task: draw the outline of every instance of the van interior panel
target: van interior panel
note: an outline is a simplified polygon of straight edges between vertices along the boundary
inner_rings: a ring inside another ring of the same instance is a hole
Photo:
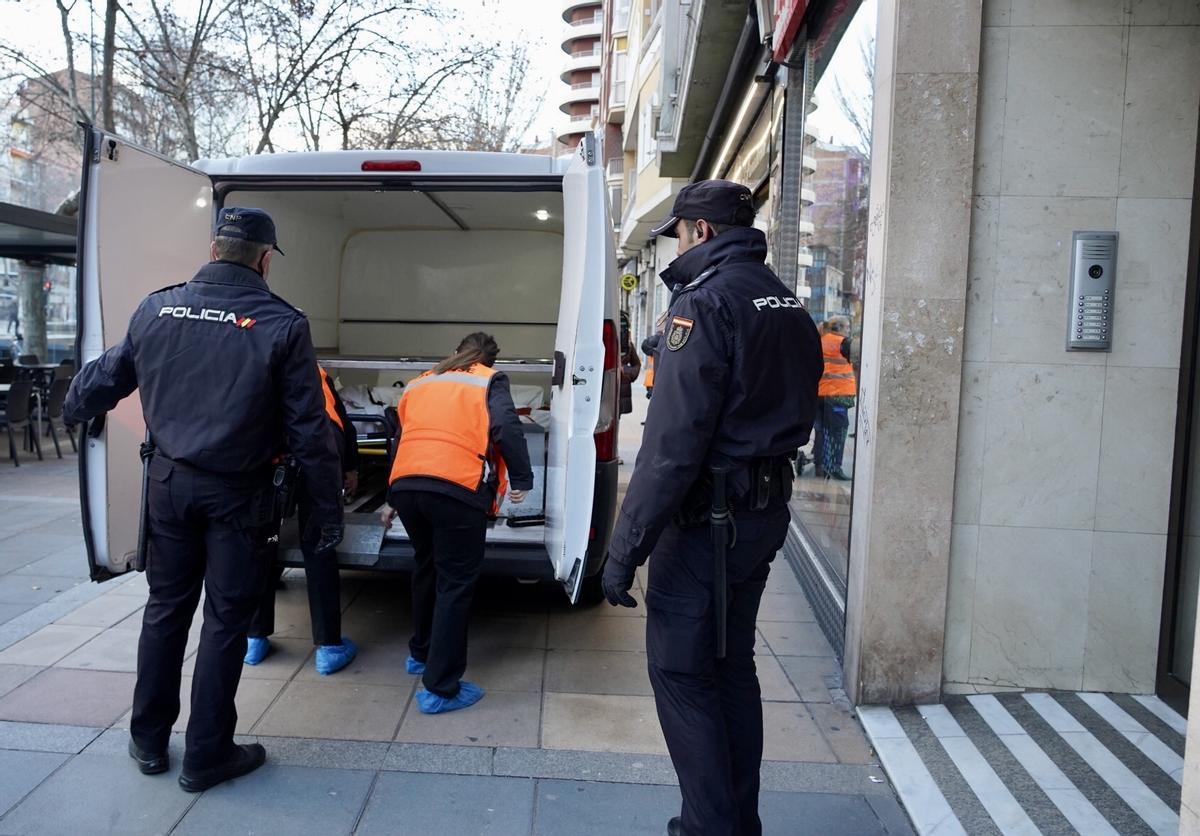
[[[276,191],[234,190],[225,196],[224,205],[261,207],[274,217],[285,256],[273,258],[269,280],[271,289],[306,312],[318,354],[340,388],[380,413],[400,396],[401,386],[452,352],[463,336],[479,329],[494,335],[501,348],[501,362],[529,365],[530,370],[507,372],[522,412],[537,485],[521,507],[505,503],[487,538],[492,546],[544,547],[545,525],[508,526],[508,518],[544,513],[547,430],[530,416],[545,419],[551,393],[550,380],[562,283],[563,245],[563,197],[559,191],[371,189],[320,190],[300,184]],[[399,521],[385,539],[375,513],[387,498],[387,447],[381,423],[363,423],[359,428],[364,453],[359,495],[346,514],[347,538],[338,552],[344,564],[374,566],[392,543],[411,550]],[[299,561],[294,526],[283,534],[282,552],[289,564]],[[348,412],[359,411],[347,401]]]

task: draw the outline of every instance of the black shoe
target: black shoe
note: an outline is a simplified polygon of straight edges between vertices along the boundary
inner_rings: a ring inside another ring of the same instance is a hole
[[[141,749],[131,738],[128,745],[128,752],[131,758],[135,760],[141,773],[145,775],[161,774],[169,769],[169,755],[165,752],[161,754],[152,754]]]
[[[667,832],[668,836],[682,836],[682,826],[680,817],[672,817],[667,824]]]
[[[265,749],[260,743],[237,745],[234,755],[223,764],[201,770],[189,771],[185,765],[178,780],[182,789],[187,792],[201,792],[228,780],[248,774],[263,765],[266,759]]]

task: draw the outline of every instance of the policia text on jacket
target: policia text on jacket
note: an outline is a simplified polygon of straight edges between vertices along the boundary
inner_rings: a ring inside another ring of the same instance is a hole
[[[346,537],[338,551],[343,567],[410,569],[413,550],[401,528],[383,533],[375,513],[385,499],[389,440],[386,411],[399,400],[402,387],[451,352],[462,335],[476,329],[493,334],[504,350],[496,367],[506,373],[523,419],[536,482],[529,500],[520,507],[502,506],[488,533],[484,572],[559,580],[572,600],[599,592],[598,576],[614,514],[617,483],[616,437],[619,378],[617,278],[603,172],[592,138],[566,163],[533,156],[444,152],[349,152],[273,155],[178,164],[94,130],[87,149],[82,210],[80,353],[85,363],[121,339],[132,310],[149,291],[190,278],[207,251],[215,206],[261,206],[288,235],[287,256],[274,264],[270,288],[306,312],[321,365],[336,379],[357,428],[363,460],[359,494],[346,511]],[[130,570],[136,546],[143,423],[137,399],[127,399],[111,414],[103,432],[85,447],[81,483],[92,576],[98,579]],[[280,552],[287,565],[302,564],[295,527],[284,526]],[[254,311],[220,309],[237,317],[213,327],[253,328]],[[155,229],[156,256],[147,259],[142,247],[147,229]]]

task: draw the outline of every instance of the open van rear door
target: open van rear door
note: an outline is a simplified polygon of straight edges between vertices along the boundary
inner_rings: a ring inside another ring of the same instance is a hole
[[[552,390],[546,497],[547,534],[546,543],[556,578],[563,584],[573,604],[578,601],[591,529],[596,464],[595,433],[600,414],[605,355],[603,337],[605,282],[611,233],[607,220],[605,184],[595,136],[588,133],[583,140],[563,179],[564,242],[562,288],[556,340],[555,381]]]
[[[131,313],[149,292],[188,280],[208,258],[213,196],[209,175],[140,148],[94,128],[87,128],[80,205],[78,261],[77,361],[81,367],[124,338]],[[139,448],[145,433],[140,401],[136,394],[123,401],[107,416],[99,436],[85,439],[80,449],[80,492],[91,579],[99,581],[129,570],[136,551],[142,478]]]

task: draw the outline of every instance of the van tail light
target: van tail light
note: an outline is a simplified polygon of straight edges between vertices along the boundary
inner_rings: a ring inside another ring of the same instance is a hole
[[[422,170],[421,162],[414,160],[368,160],[361,163],[361,170],[365,172],[418,172]]]
[[[598,462],[608,462],[617,458],[619,375],[619,358],[618,331],[616,323],[611,320],[605,320],[603,326],[604,357],[603,378],[600,407],[600,413],[594,437]]]

